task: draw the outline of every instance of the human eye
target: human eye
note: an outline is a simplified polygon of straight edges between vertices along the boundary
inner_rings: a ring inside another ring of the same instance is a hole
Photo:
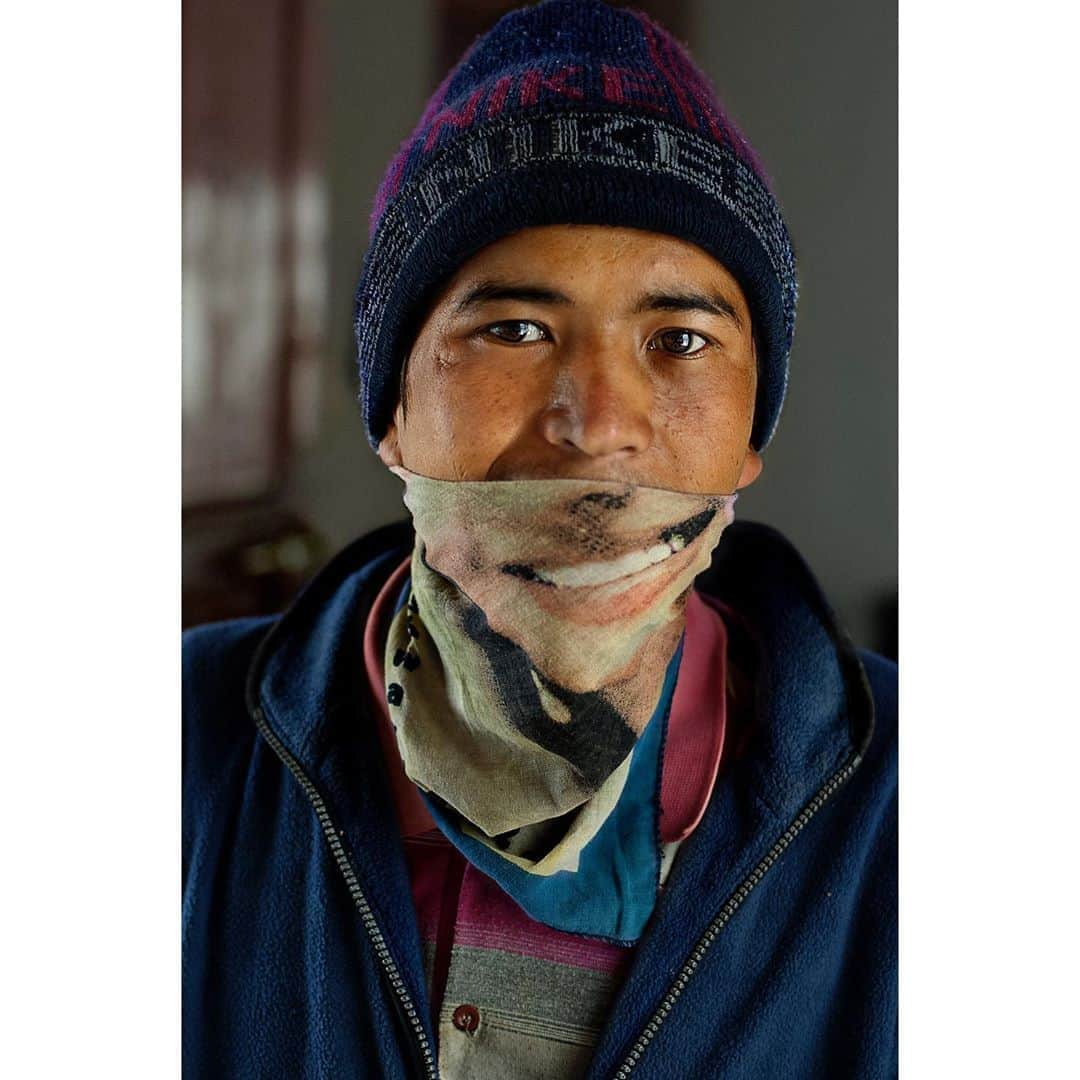
[[[684,328],[675,328],[660,331],[650,339],[647,348],[651,350],[659,350],[681,356],[694,356],[701,352],[713,342],[701,334]]]
[[[548,335],[544,327],[537,323],[525,320],[510,320],[491,324],[483,328],[482,333],[505,343],[514,344],[529,344],[547,339]]]

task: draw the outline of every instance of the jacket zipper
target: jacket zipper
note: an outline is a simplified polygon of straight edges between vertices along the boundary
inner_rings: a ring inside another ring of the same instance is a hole
[[[412,1029],[419,1049],[424,1073],[430,1080],[438,1080],[438,1074],[431,1048],[417,1011],[359,883],[340,839],[341,834],[333,824],[322,796],[294,758],[267,724],[263,708],[257,707],[253,712],[253,717],[260,732],[300,784],[312,804],[321,827],[329,844],[336,863],[342,874],[388,980],[396,996],[396,1002]]]
[[[639,1061],[693,975],[711,944],[758,883],[814,815],[839,787],[849,779],[861,762],[861,755],[857,754],[828,780],[788,827],[770,850],[735,891],[699,940],[694,950],[621,1065],[614,1074],[613,1080],[626,1080]]]

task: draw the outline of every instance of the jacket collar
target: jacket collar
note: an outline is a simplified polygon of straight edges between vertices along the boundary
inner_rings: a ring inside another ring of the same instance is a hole
[[[755,523],[736,521],[724,532],[709,568],[695,585],[738,613],[746,624],[756,661],[751,727],[744,753],[723,768],[709,808],[680,853],[615,1007],[620,1022],[610,1024],[597,1049],[593,1071],[598,1075],[616,1061],[624,1034],[645,1024],[666,988],[657,976],[687,956],[718,911],[769,853],[804,808],[845,763],[859,760],[873,732],[873,698],[856,650],[834,616],[803,560],[777,531]],[[261,708],[268,724],[324,798],[370,904],[415,1000],[426,1001],[418,935],[411,906],[399,902],[411,889],[396,829],[371,827],[372,822],[393,822],[395,812],[369,702],[362,652],[366,616],[382,583],[413,545],[412,525],[406,521],[377,530],[347,546],[313,579],[266,635],[248,669],[248,711]]]

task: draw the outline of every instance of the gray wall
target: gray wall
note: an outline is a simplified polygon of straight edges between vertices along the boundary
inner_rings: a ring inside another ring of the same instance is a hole
[[[875,608],[896,586],[897,392],[897,79],[895,6],[852,1],[758,0],[749,5],[697,1],[689,37],[696,58],[713,79],[722,99],[764,161],[785,211],[799,261],[801,290],[788,401],[761,478],[740,497],[737,514],[774,524],[799,546],[858,643],[876,644]],[[433,71],[429,0],[399,0],[391,6],[328,0],[331,109],[329,129],[331,332],[324,392],[324,423],[318,444],[299,458],[287,497],[337,548],[375,525],[403,516],[399,483],[386,472],[366,444],[353,392],[350,323],[352,290],[366,243],[367,216],[382,168],[415,122],[440,73]]]
[[[693,48],[727,105],[771,173],[793,240],[799,267],[800,293],[788,399],[761,478],[740,497],[736,514],[773,523],[800,548],[858,643],[874,644],[873,614],[880,597],[895,590],[897,578],[897,98],[896,13],[894,5],[852,0],[756,0],[751,4],[702,3]]]
[[[325,45],[329,65],[327,131],[327,168],[329,184],[329,250],[330,266],[327,352],[323,391],[323,418],[318,443],[297,457],[285,499],[325,535],[334,550],[373,527],[406,515],[400,497],[401,485],[381,464],[367,444],[355,395],[355,366],[351,331],[352,297],[367,242],[367,223],[377,185],[390,158],[418,120],[427,98],[440,77],[434,70],[431,13],[435,0],[397,0],[392,4],[367,3],[362,0],[323,0],[327,21]]]

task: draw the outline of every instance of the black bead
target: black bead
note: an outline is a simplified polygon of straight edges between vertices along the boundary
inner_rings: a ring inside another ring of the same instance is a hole
[[[392,661],[393,666],[397,667],[401,665],[407,655],[404,649],[400,648],[397,648],[393,656]]]
[[[416,639],[419,635],[419,631],[411,622],[407,622],[405,627],[407,635],[412,639]]]
[[[392,683],[388,686],[387,693],[387,699],[390,705],[395,706],[400,705],[403,699],[404,693],[402,686],[396,683]]]
[[[413,671],[420,666],[420,657],[414,652],[407,652],[404,657],[404,665],[407,671]]]

